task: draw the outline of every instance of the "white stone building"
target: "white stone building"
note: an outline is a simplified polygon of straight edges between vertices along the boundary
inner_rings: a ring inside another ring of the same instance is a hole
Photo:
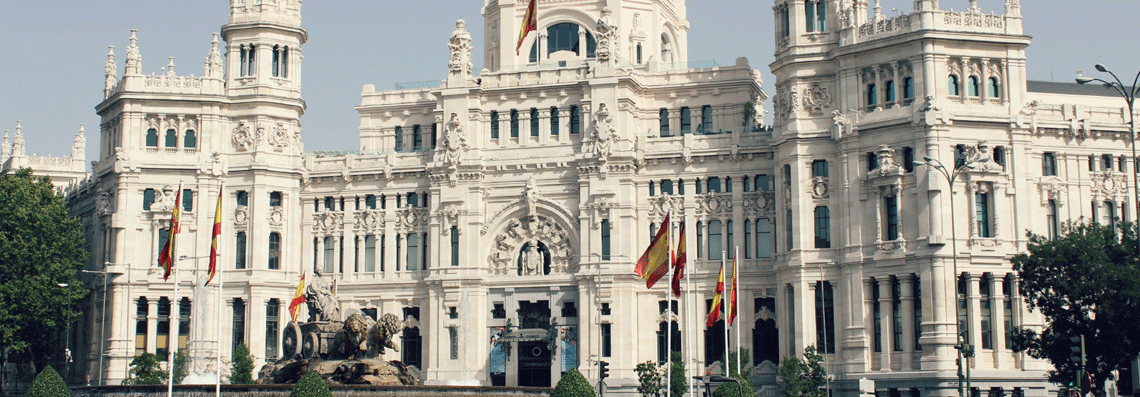
[[[1126,110],[1111,92],[1065,84],[1028,82],[1019,1],[1007,0],[1004,14],[983,14],[971,0],[964,11],[949,11],[950,1],[915,0],[913,11],[889,18],[863,0],[776,0],[775,116],[766,127],[760,73],[743,58],[728,66],[689,63],[685,2],[675,0],[539,1],[538,29],[513,50],[527,2],[520,0],[487,1],[483,9],[486,37],[477,43],[460,22],[448,40],[448,75],[438,83],[383,91],[363,86],[359,152],[304,152],[301,140],[303,44],[300,0],[235,0],[227,23],[209,50],[203,77],[179,76],[171,59],[163,75],[142,75],[134,31],[119,74],[113,47],[108,57],[98,158],[87,181],[67,191],[74,212],[87,226],[92,254],[88,269],[112,274],[106,291],[99,276],[88,278],[97,293],[71,340],[94,383],[118,384],[137,352],[165,353],[176,329],[200,372],[212,363],[220,317],[223,354],[246,342],[260,364],[285,353],[281,335],[289,320],[286,307],[303,272],[337,285],[342,309],[402,316],[410,327],[399,337],[402,350],[384,356],[417,366],[428,384],[475,379],[484,385],[552,385],[572,366],[596,382],[598,359],[611,363],[610,393],[635,393],[637,363],[665,359],[666,281],[649,291],[631,269],[670,210],[674,233],[686,223],[691,290],[679,304],[673,348],[686,351],[696,374],[720,370],[723,322],[708,330],[704,323],[723,252],[739,245],[741,346],[752,350],[752,384],[764,393],[773,393],[777,360],[820,345],[836,395],[856,395],[858,378],[872,378],[887,395],[956,396],[955,312],[977,356],[969,363],[973,385],[988,394],[1046,396],[1048,364],[1009,350],[1005,336],[1012,327],[1039,327],[1042,318],[1025,310],[1008,259],[1025,247],[1024,232],[1055,233],[1059,221],[1131,215]],[[192,284],[206,267],[215,196],[224,182],[222,236],[223,311]],[[157,259],[174,205],[185,209],[179,247],[182,292],[173,306],[173,282],[163,282]],[[911,162],[928,156],[952,167],[957,159],[974,164],[950,187],[937,171]],[[487,64],[476,74],[470,54],[482,50]],[[181,204],[173,201],[180,181],[185,193]]]

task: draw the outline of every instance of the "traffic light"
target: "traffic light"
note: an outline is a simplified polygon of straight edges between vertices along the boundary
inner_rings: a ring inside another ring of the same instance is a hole
[[[1070,348],[1072,352],[1070,358],[1072,362],[1076,364],[1080,364],[1083,369],[1084,365],[1084,350],[1083,335],[1081,336],[1072,336],[1069,338],[1071,342]]]
[[[599,379],[603,380],[610,376],[609,375],[609,369],[608,367],[609,363],[604,361],[599,361],[600,372]]]

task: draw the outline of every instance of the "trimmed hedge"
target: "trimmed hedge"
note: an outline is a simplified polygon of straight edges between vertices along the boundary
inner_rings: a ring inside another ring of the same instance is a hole
[[[332,394],[326,382],[314,371],[310,370],[300,378],[290,394],[290,397],[332,397]]]
[[[584,377],[576,368],[571,368],[560,380],[552,392],[551,397],[596,397],[593,387],[589,383]]]
[[[51,366],[46,366],[35,378],[24,396],[29,397],[70,397],[70,391],[61,377]]]

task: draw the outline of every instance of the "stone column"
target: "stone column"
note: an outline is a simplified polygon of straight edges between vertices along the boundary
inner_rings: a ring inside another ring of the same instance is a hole
[[[893,296],[892,281],[890,277],[885,277],[878,280],[880,313],[881,333],[881,356],[880,371],[887,371],[891,369],[891,358],[894,344],[893,341],[894,337],[893,332]]]
[[[980,66],[979,94],[983,104],[987,101],[988,97],[988,80],[987,59],[983,58],[979,60]]]
[[[863,315],[863,321],[866,337],[866,349],[867,355],[865,358],[867,361],[866,368],[871,371],[874,367],[873,360],[875,344],[874,333],[874,308],[878,303],[874,301],[874,293],[876,286],[873,278],[867,278],[863,280],[863,293],[865,311]]]
[[[325,268],[324,267],[325,248],[324,247],[324,236],[316,235],[316,251],[315,253],[316,257],[314,263],[314,270],[319,269],[323,272]]]
[[[903,370],[917,370],[914,364],[915,336],[913,330],[915,329],[914,318],[914,299],[913,292],[914,274],[906,274],[899,277],[901,298],[901,306],[900,310],[902,319],[902,350],[904,353],[902,357],[902,366]]]
[[[547,48],[548,34],[544,31],[538,34],[538,38],[536,42],[537,62],[540,64],[548,60],[548,53],[543,49]],[[584,41],[580,41],[580,43],[584,43]]]
[[[550,109],[538,109],[539,121],[539,135],[537,139],[539,143],[546,143],[550,138],[551,130],[550,126],[551,114]]]
[[[1004,369],[1007,367],[1006,352],[1007,349],[1005,337],[1005,312],[1004,307],[1006,302],[1006,298],[1003,291],[1004,278],[998,276],[998,274],[993,274],[990,279],[992,328],[993,332],[992,336],[993,340],[993,367],[996,369]]]
[[[974,345],[975,357],[981,349],[981,335],[982,329],[981,325],[980,310],[981,305],[980,284],[982,274],[972,272],[967,275],[967,302],[968,306],[967,327],[969,334],[968,343]],[[971,359],[971,368],[976,367],[976,359]]]
[[[146,350],[148,353],[155,354],[157,345],[157,324],[159,319],[158,314],[158,301],[157,297],[152,299],[148,299],[147,324],[147,343]]]
[[[960,62],[961,75],[959,77],[959,101],[965,102],[968,95],[969,87],[969,66],[970,60],[967,56],[960,59]]]
[[[884,93],[884,89],[882,83],[882,71],[881,66],[875,65],[872,69],[874,74],[876,91],[875,94],[875,98],[877,103],[875,107],[876,110],[883,108],[883,104],[885,96]]]
[[[1002,210],[1004,206],[1000,205],[1006,202],[1004,193],[1005,185],[995,182],[990,190],[990,194],[992,221],[992,237],[999,242],[1002,236]],[[1117,207],[1123,209],[1119,202]],[[1010,160],[1007,155],[1007,162]]]
[[[891,108],[895,108],[899,106],[902,100],[902,95],[899,91],[900,83],[901,83],[899,74],[899,70],[900,66],[898,61],[892,61],[890,64],[893,74],[893,79],[890,85],[890,87],[894,95],[894,99]]]

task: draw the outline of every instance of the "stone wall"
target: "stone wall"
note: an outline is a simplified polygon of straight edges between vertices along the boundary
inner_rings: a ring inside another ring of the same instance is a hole
[[[360,386],[330,387],[334,397],[424,397],[435,396],[458,397],[476,396],[487,397],[545,397],[550,395],[551,389],[539,388],[496,387],[446,386],[398,386],[382,387]],[[166,395],[167,386],[106,386],[104,387],[81,387],[72,389],[72,397],[161,397]],[[288,397],[292,389],[293,385],[222,385],[221,392],[223,396],[234,397]],[[207,397],[215,395],[215,387],[211,385],[180,385],[174,387],[174,397]]]

